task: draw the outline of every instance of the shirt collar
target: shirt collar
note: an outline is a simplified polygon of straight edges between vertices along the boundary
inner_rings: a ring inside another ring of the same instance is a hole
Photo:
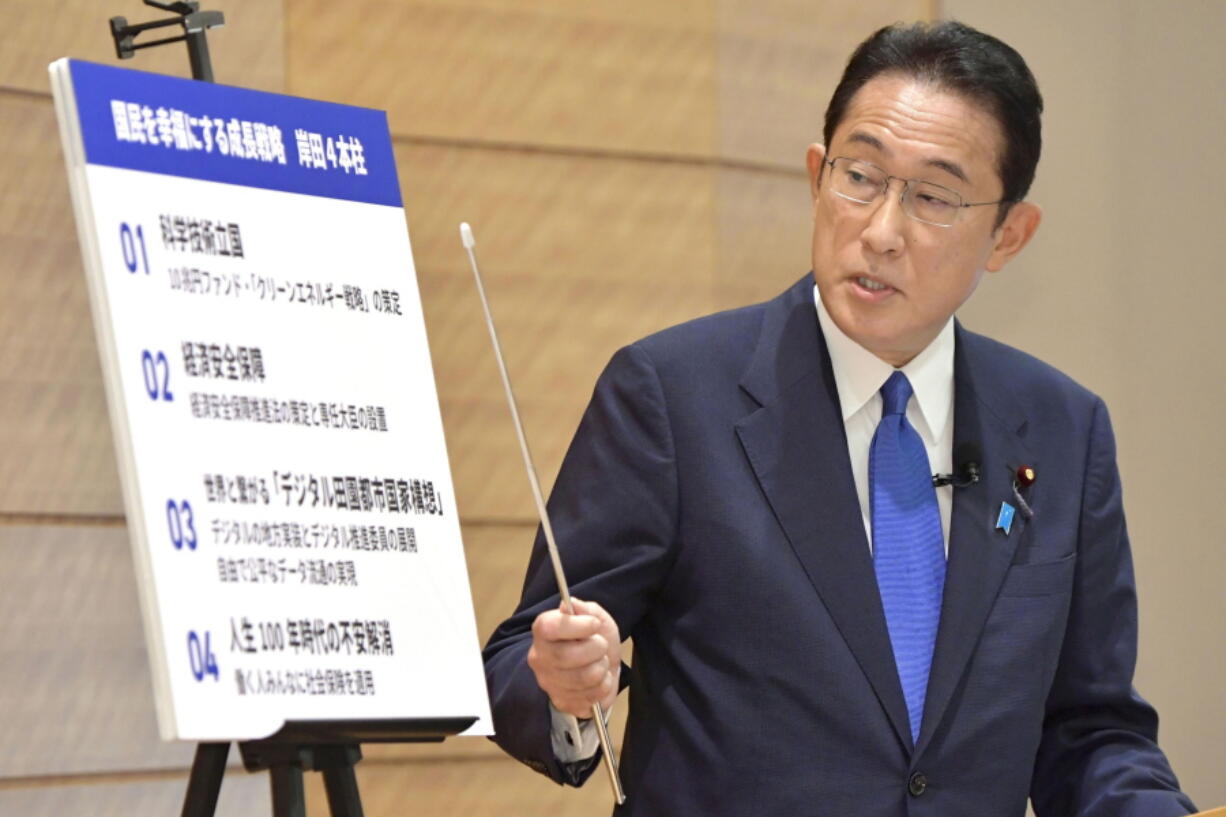
[[[830,317],[814,285],[814,296],[819,322],[830,356],[844,422],[865,407],[874,397],[895,369],[847,336]],[[901,368],[911,384],[921,414],[933,439],[942,432],[948,422],[953,399],[954,327],[951,317],[932,342],[912,360]]]

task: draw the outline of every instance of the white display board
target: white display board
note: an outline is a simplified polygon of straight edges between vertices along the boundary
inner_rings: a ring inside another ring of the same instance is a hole
[[[232,740],[269,736],[288,720],[479,717],[467,734],[490,734],[491,722],[449,466],[386,114],[375,111],[60,59],[50,68],[106,385],[146,630],[160,729],[165,739]]]

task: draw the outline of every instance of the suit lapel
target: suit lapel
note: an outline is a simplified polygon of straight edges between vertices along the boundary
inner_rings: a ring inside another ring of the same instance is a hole
[[[954,451],[971,442],[981,448],[981,481],[969,487],[954,489],[946,580],[939,631],[933,659],[918,750],[922,751],[946,710],[974,650],[1027,524],[1019,510],[1009,534],[995,528],[1002,501],[1017,505],[1012,496],[1013,470],[1023,464],[1037,465],[1019,434],[1025,429],[1025,419],[1013,406],[1006,372],[1000,372],[987,357],[987,341],[956,326]]]
[[[770,305],[765,318],[754,360],[741,385],[762,406],[737,424],[736,430],[758,482],[807,575],[868,680],[901,741],[907,747],[912,746],[906,708],[896,670],[850,465],[837,390],[812,298],[812,279],[807,277]]]

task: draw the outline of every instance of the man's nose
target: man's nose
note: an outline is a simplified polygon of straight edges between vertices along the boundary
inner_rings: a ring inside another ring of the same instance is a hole
[[[905,182],[892,179],[874,204],[868,223],[862,233],[862,242],[873,252],[879,254],[899,253],[905,244],[903,232],[908,217],[903,210],[902,199],[905,189]]]

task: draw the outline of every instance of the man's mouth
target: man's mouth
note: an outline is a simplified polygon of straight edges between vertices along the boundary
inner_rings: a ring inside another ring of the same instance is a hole
[[[894,288],[882,282],[867,276],[856,276],[853,280],[858,287],[870,293],[886,293],[894,290]]]

